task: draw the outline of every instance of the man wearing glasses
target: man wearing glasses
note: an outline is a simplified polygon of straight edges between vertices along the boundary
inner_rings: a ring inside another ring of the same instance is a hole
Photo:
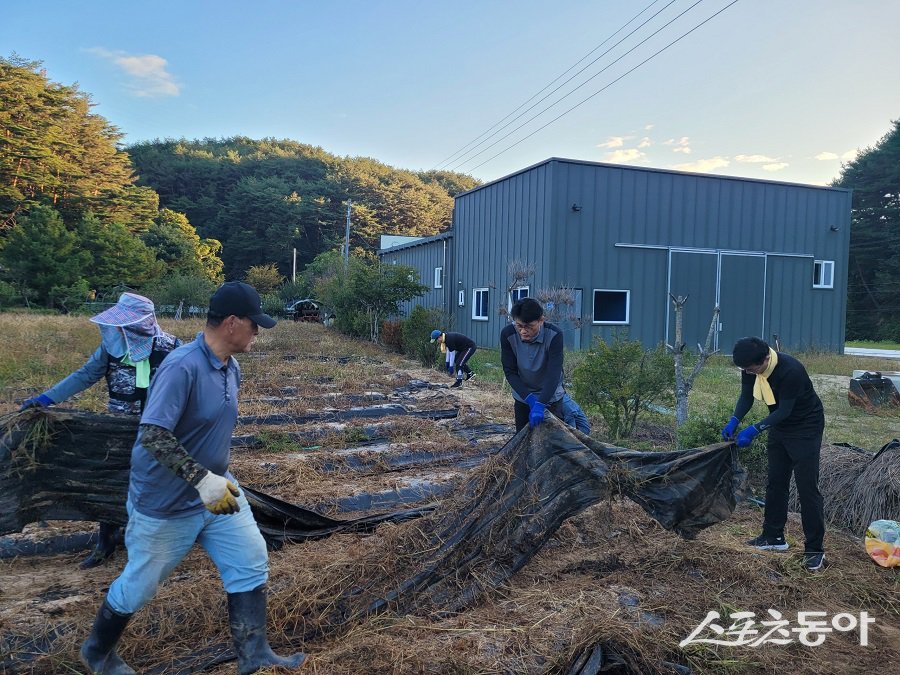
[[[534,298],[523,298],[514,303],[510,311],[512,322],[501,330],[501,360],[505,375],[513,391],[515,420],[517,432],[527,425],[534,427],[542,423],[547,409],[571,426],[586,434],[590,433],[590,426],[586,416],[578,405],[566,392],[563,382],[563,334],[561,329],[545,320],[543,306]]]
[[[816,571],[824,567],[823,542],[825,527],[822,496],[818,488],[820,449],[824,428],[824,409],[804,366],[792,356],[773,350],[766,342],[756,337],[746,337],[737,341],[733,350],[733,362],[741,371],[741,393],[732,416],[722,431],[723,440],[735,440],[737,447],[748,447],[757,435],[768,430],[767,452],[768,460],[768,476],[762,534],[746,543],[761,550],[787,550],[789,546],[783,534],[787,519],[790,480],[793,473],[798,492],[805,543],[804,563],[809,571]],[[748,426],[735,435],[738,425],[753,405],[755,399],[767,404],[770,414],[757,424]]]

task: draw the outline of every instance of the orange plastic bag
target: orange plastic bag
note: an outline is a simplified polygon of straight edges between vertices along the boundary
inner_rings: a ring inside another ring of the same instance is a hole
[[[865,540],[866,551],[877,565],[888,568],[900,566],[900,523],[892,520],[878,520],[871,523],[866,531]]]

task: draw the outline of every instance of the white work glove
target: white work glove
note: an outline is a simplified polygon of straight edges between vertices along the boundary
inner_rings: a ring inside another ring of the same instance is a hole
[[[240,493],[238,487],[222,476],[209,472],[199,481],[196,487],[201,499],[208,510],[216,515],[232,514],[241,510],[236,498]]]

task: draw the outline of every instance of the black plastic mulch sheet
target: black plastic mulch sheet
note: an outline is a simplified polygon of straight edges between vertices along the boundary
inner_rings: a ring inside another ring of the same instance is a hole
[[[97,414],[73,410],[52,409],[28,411],[9,416],[0,427],[0,535],[20,531],[29,523],[45,520],[78,520],[124,524],[127,520],[125,505],[128,484],[131,450],[136,436],[139,419],[131,415]],[[429,506],[352,519],[334,519],[305,508],[285,502],[242,485],[261,531],[271,545],[278,546],[286,542],[325,537],[335,533],[370,530],[382,522],[399,522],[431,511]]]
[[[385,610],[403,614],[437,615],[461,611],[488,590],[500,586],[533,557],[564,520],[605,499],[620,493],[637,503],[664,527],[690,539],[700,531],[729,517],[746,482],[746,472],[738,463],[736,449],[730,442],[676,452],[638,452],[601,443],[570,428],[551,415],[535,430],[523,429],[505,445],[487,467],[474,473],[450,507],[446,504],[417,527],[428,535],[416,562],[388,577],[375,575],[339,597],[327,623],[334,628]]]
[[[703,529],[729,517],[747,478],[732,444],[724,443],[677,452],[638,452],[597,442],[550,416],[543,425],[517,433],[483,468],[474,471],[456,494],[419,522],[421,553],[404,551],[403,562],[386,568],[379,559],[316,616],[315,629],[288,629],[272,637],[275,647],[302,643],[343,631],[368,616],[384,612],[436,616],[463,611],[490,590],[503,584],[533,557],[564,520],[605,499],[621,494],[635,501],[662,526],[690,539]],[[123,521],[128,459],[137,424],[136,418],[65,411],[40,411],[11,416],[0,431],[0,533],[18,531],[24,524],[40,518]],[[286,542],[426,514],[423,508],[349,521],[335,520],[246,488],[260,526],[270,539]],[[180,657],[175,664],[144,663],[148,672],[196,672],[233,657],[223,642],[215,657],[210,650]],[[52,433],[47,447],[29,446],[24,433],[30,425],[49,422]]]

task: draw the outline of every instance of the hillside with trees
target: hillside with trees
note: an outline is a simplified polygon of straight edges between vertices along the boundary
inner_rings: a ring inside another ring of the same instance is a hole
[[[321,148],[293,141],[239,137],[226,139],[168,140],[134,144],[128,149],[139,178],[138,184],[155,190],[163,206],[185,214],[202,236],[221,241],[226,277],[238,277],[251,266],[274,263],[284,275],[292,270],[293,248],[297,249],[298,269],[309,263],[320,253],[342,245],[345,235],[347,200],[352,200],[351,227],[351,247],[371,251],[378,248],[380,234],[430,236],[450,228],[454,194],[476,187],[478,181],[468,176],[446,172],[415,172],[396,169],[369,158],[332,156]]]
[[[243,279],[251,268],[275,265],[285,277],[293,270],[293,248],[297,249],[298,271],[321,254],[338,249],[344,240],[348,201],[352,201],[351,248],[370,255],[378,247],[380,234],[428,236],[450,228],[454,195],[477,185],[475,178],[450,172],[416,172],[396,169],[369,158],[337,157],[322,149],[290,140],[236,138],[145,142],[122,148],[123,132],[93,110],[91,97],[76,86],[49,81],[40,63],[15,56],[0,59],[0,306],[37,304],[67,310],[126,285],[158,298],[205,297],[210,286],[224,279]]]
[[[76,86],[50,82],[39,63],[14,57],[0,60],[0,275],[0,304],[38,304],[67,310],[122,284],[139,289],[164,279],[190,274],[214,283],[221,279],[220,242],[201,238],[183,215],[159,207],[159,197],[152,188],[137,185],[131,160],[119,146],[123,133],[92,110],[91,98]]]
[[[833,185],[853,189],[848,294],[847,339],[868,339],[900,341],[900,120],[893,122],[893,128],[874,146],[865,150],[843,167],[841,175]]]

